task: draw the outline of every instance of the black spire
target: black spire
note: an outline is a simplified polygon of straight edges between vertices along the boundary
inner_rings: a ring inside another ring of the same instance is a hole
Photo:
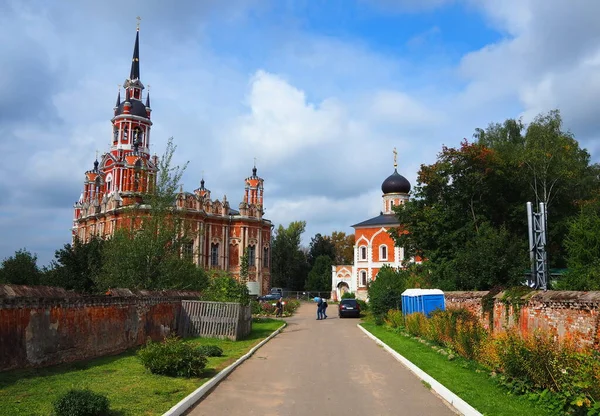
[[[94,163],[94,172],[98,172],[98,167],[99,163],[97,159],[96,159]]]
[[[255,165],[252,170],[252,174],[253,176],[251,177],[257,177],[257,169]]]
[[[135,44],[134,49],[131,68],[130,75],[130,80],[139,79],[140,77],[139,62],[139,29],[138,27],[136,34]]]
[[[120,89],[119,89],[116,103],[115,107],[119,107],[120,103]]]
[[[204,188],[205,182],[203,178],[202,177],[201,181],[201,185],[200,189],[206,189]]]
[[[148,90],[146,102],[145,106],[148,108],[150,108],[150,101],[149,92]]]

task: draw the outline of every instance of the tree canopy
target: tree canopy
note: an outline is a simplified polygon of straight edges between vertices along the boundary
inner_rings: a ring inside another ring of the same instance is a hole
[[[301,248],[301,237],[305,230],[306,225],[305,221],[294,221],[289,224],[286,229],[282,224],[275,230],[271,242],[272,259],[271,270],[271,282],[272,286],[277,286],[286,288],[290,290],[303,290],[308,272],[309,268],[306,255]]]
[[[549,262],[557,268],[565,265],[565,238],[569,221],[577,212],[579,202],[589,198],[594,189],[598,189],[598,166],[590,164],[590,157],[585,149],[581,149],[571,133],[562,130],[562,120],[557,110],[537,116],[527,127],[519,120],[508,119],[502,124],[490,124],[487,129],[476,129],[473,142],[464,140],[458,148],[443,147],[434,164],[421,166],[411,201],[394,209],[403,227],[391,233],[397,245],[404,247],[408,256],[419,255],[426,259],[427,279],[434,285],[447,290],[489,289],[493,286],[517,284],[524,280],[523,272],[528,268],[528,236],[526,210],[526,202],[545,202],[548,206]]]

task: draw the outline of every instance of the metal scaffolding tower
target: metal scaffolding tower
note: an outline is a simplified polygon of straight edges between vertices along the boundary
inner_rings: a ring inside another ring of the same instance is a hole
[[[539,212],[535,213],[531,202],[527,202],[527,210],[529,234],[530,261],[531,263],[531,276],[528,282],[529,286],[538,289],[547,290],[548,274],[548,266],[546,248],[547,238],[546,231],[547,211],[544,203],[539,203]]]

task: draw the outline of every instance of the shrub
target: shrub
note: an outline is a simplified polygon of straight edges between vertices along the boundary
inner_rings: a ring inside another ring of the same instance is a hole
[[[428,323],[427,319],[424,314],[420,313],[413,313],[406,316],[406,328],[409,333],[414,336],[423,337],[425,336],[428,330]]]
[[[246,285],[237,281],[235,278],[226,272],[218,271],[213,271],[210,277],[208,286],[202,293],[201,300],[205,301],[228,302],[237,302],[243,305],[248,305],[250,302],[250,296]]]
[[[351,292],[345,292],[344,294],[343,292],[341,299],[355,299],[355,294]]]
[[[158,374],[170,376],[191,377],[199,377],[206,365],[207,359],[205,355],[182,340],[173,336],[165,338],[164,342],[153,342],[149,340],[146,345],[138,351],[138,356],[141,360],[144,366],[154,374]]]
[[[404,325],[404,321],[403,316],[401,311],[396,309],[390,309],[387,313],[385,319],[384,317],[384,322],[390,327],[395,329],[396,328],[402,327]]]
[[[401,294],[406,288],[406,281],[409,274],[406,270],[398,270],[386,265],[381,268],[378,273],[375,280],[371,281],[368,287],[368,294],[370,302],[370,308],[375,317],[384,317],[388,310],[393,309],[401,309]]]
[[[200,345],[200,346],[196,348],[196,350],[206,357],[219,357],[223,355],[223,351],[219,346],[215,345]]]
[[[301,303],[300,301],[296,299],[295,299],[288,298],[284,299],[285,304],[284,307],[284,315],[289,316],[287,315],[291,315],[300,307]]]
[[[87,390],[82,390],[72,389],[58,399],[53,404],[55,416],[103,416],[108,415],[109,409],[109,401],[106,396]]]
[[[362,312],[365,312],[369,310],[369,304],[365,301],[361,299],[357,299],[357,303],[358,303]]]

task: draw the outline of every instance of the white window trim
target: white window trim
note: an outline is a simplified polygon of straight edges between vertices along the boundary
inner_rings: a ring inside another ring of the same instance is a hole
[[[359,287],[366,287],[368,282],[368,276],[367,271],[363,270],[359,271]],[[363,282],[363,275],[364,277],[364,285]]]
[[[382,261],[387,261],[388,259],[388,255],[389,249],[388,251],[387,245],[383,244],[379,246],[379,260]],[[383,249],[385,249],[385,256],[382,255]]]
[[[367,246],[360,246],[359,249],[359,260],[362,261],[367,261],[368,259],[368,251]],[[363,254],[363,248],[364,250],[364,257]]]

